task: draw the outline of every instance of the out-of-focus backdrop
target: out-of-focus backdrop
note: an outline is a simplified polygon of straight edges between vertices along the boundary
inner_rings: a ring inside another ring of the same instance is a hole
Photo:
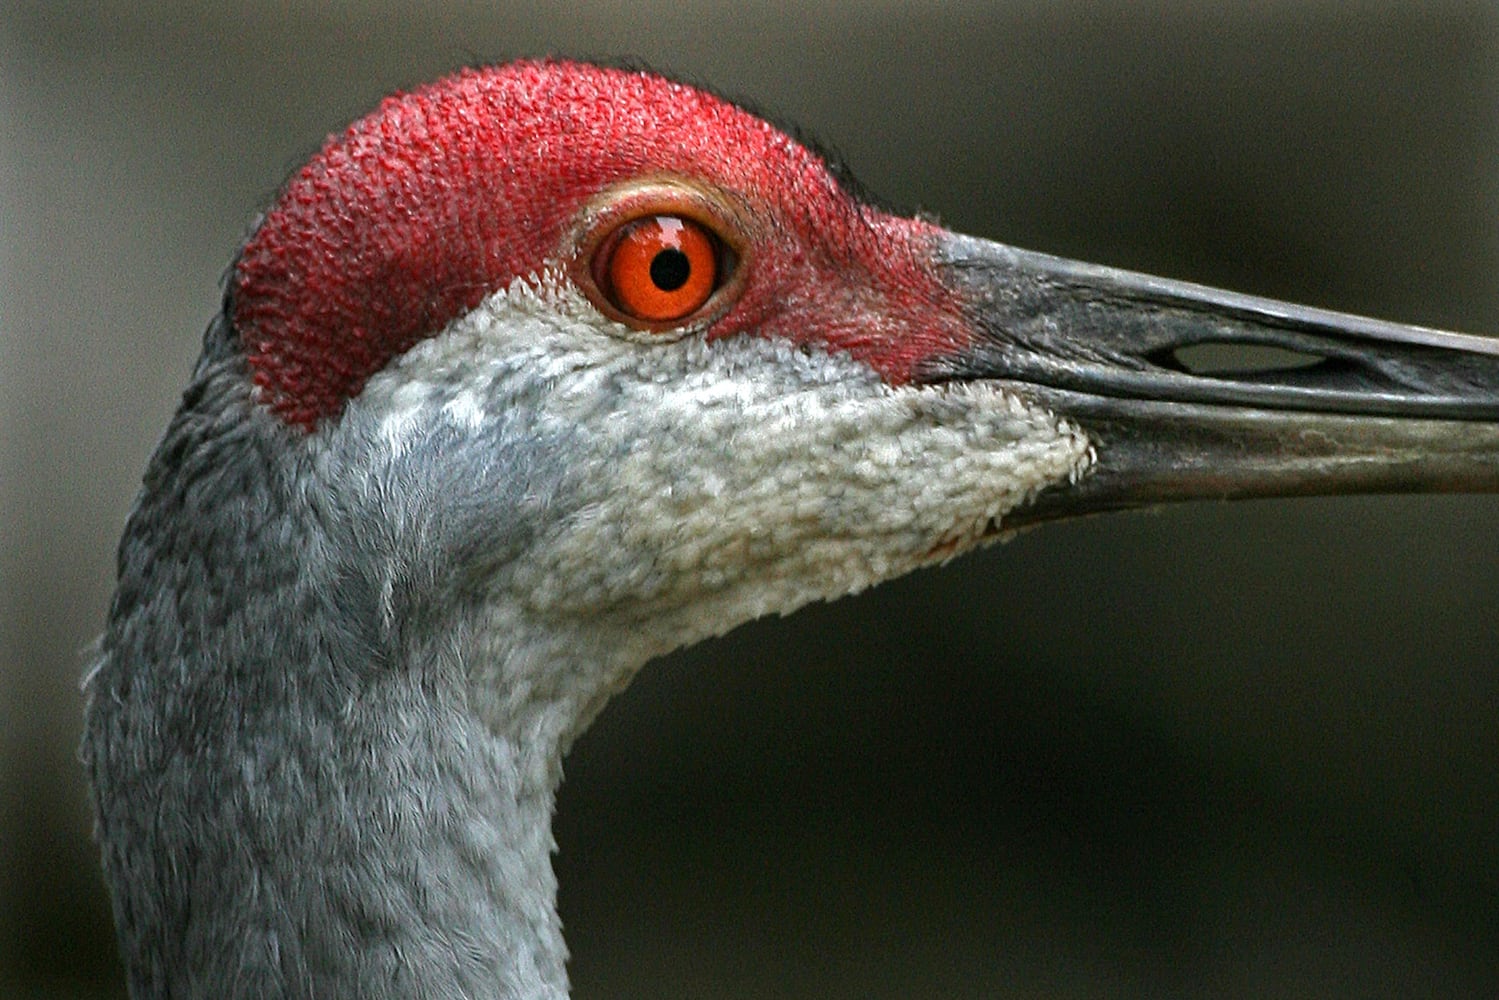
[[[574,751],[556,823],[576,997],[1499,996],[1499,498],[1395,498],[1199,506],[1056,526],[848,601],[753,625],[648,668]],[[1037,249],[1407,321],[1499,335],[1499,15],[1492,4],[1407,1],[1215,5],[1181,2],[564,3],[57,3],[0,4],[0,997],[122,996],[74,747],[79,725],[78,676],[111,592],[113,546],[149,450],[176,402],[236,243],[287,172],[378,97],[470,62],[546,53],[643,57],[801,122],[845,157],[873,190],[965,230]]]

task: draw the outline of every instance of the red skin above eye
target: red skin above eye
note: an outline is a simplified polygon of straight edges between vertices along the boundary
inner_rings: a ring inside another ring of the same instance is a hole
[[[897,218],[857,202],[838,186],[817,156],[762,120],[715,96],[654,75],[566,62],[523,62],[457,74],[408,94],[395,95],[329,142],[286,185],[241,253],[233,278],[232,315],[262,401],[288,423],[310,430],[342,409],[376,371],[513,281],[573,255],[579,211],[608,186],[641,177],[677,176],[723,191],[742,208],[753,263],[737,300],[707,331],[709,338],[753,334],[822,345],[865,361],[893,385],[908,382],[922,359],[955,351],[970,340],[952,294],[934,274],[930,246],[940,229],[922,221]]]

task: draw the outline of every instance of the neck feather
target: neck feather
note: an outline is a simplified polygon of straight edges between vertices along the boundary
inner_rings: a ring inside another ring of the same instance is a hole
[[[565,950],[556,913],[550,825],[562,747],[536,738],[538,731],[569,732],[576,726],[548,721],[571,707],[535,708],[530,733],[500,730],[485,721],[472,693],[470,656],[516,656],[498,643],[466,641],[463,623],[421,630],[385,620],[379,581],[350,574],[320,512],[309,518],[300,470],[285,465],[285,429],[262,420],[245,399],[212,398],[229,384],[207,356],[197,384],[163,442],[120,549],[120,588],[90,677],[83,756],[94,790],[98,834],[133,997],[456,997],[558,998],[566,996]],[[204,419],[229,407],[234,419]]]

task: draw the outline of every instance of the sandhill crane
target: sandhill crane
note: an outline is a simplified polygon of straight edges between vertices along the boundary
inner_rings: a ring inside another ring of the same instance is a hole
[[[470,70],[386,102],[329,142],[282,190],[241,251],[187,391],[150,465],[120,546],[118,589],[88,686],[84,755],[130,988],[135,997],[563,997],[568,989],[552,867],[551,815],[564,753],[607,701],[651,658],[760,616],[849,593],[1046,519],[1188,498],[1376,490],[1499,489],[1499,341],[1369,320],[1055,258],[949,232],[869,205],[815,152],[728,101],[653,74],[555,61]],[[1248,372],[1198,371],[1186,353],[1201,344],[1261,345],[1293,352],[1298,364]]]

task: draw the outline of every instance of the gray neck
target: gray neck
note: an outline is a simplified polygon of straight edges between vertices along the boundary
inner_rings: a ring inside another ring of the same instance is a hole
[[[287,432],[247,405],[237,360],[216,354],[211,341],[193,387],[158,452],[120,550],[120,586],[89,687],[83,757],[94,787],[98,831],[133,997],[561,997],[566,995],[565,951],[556,914],[550,825],[563,738],[576,729],[578,706],[548,704],[544,692],[510,717],[528,733],[502,732],[485,723],[473,703],[470,656],[519,656],[482,632],[460,600],[456,620],[423,622],[418,608],[393,619],[389,579],[355,572],[336,510],[307,510],[306,469],[284,457],[297,451]]]
[[[348,710],[303,726],[307,739],[292,744],[251,724],[230,746],[198,748],[193,759],[175,758],[146,780],[158,798],[144,802],[100,800],[101,824],[134,997],[216,997],[232,984],[231,995],[263,997],[565,997],[565,952],[555,911],[556,886],[550,863],[553,788],[527,786],[516,749],[461,714],[412,710],[421,682],[415,678],[361,693]]]
[[[370,379],[337,419],[307,436],[252,403],[245,363],[225,322],[211,327],[198,373],[153,462],[121,546],[117,597],[92,679],[84,748],[121,940],[137,996],[215,996],[231,985],[252,996],[561,996],[565,957],[555,914],[549,822],[563,751],[611,695],[649,658],[758,617],[841,595],[951,555],[991,537],[995,520],[1043,487],[1081,473],[1093,447],[1077,429],[991,384],[893,389],[859,361],[753,336],[640,343],[600,328],[608,325],[560,275],[501,291]]]

